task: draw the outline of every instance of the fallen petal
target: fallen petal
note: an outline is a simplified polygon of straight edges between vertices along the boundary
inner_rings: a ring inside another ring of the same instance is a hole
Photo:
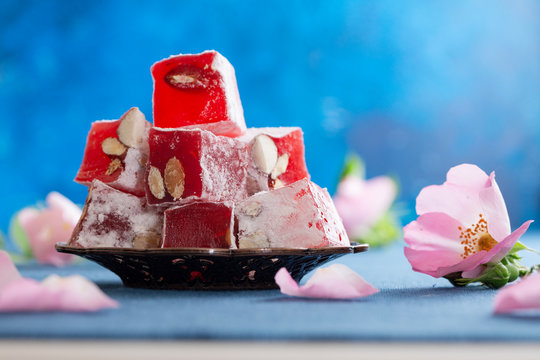
[[[56,275],[51,275],[42,282],[27,278],[21,276],[7,253],[0,250],[0,312],[21,311],[74,311],[81,312],[94,311],[105,308],[118,308],[118,303],[102,292],[97,285],[81,276],[77,275],[61,278]]]
[[[334,264],[326,268],[321,268],[317,269],[311,278],[303,286],[299,286],[286,269],[282,268],[276,273],[275,280],[280,289],[283,294],[294,296],[303,297],[337,299],[347,299],[358,298],[368,296],[378,292],[378,289],[369,284],[359,275],[346,266],[341,264]]]
[[[509,313],[518,310],[540,309],[540,273],[535,273],[524,278],[517,283],[509,285],[500,290],[497,294],[494,301],[494,314],[500,314]]]
[[[81,276],[77,275],[61,278],[53,274],[42,282],[26,278],[22,278],[11,282],[3,288],[0,294],[0,312],[45,311],[59,311],[82,312],[95,311],[106,308],[114,308],[118,307],[118,303],[105,294],[93,283]]]
[[[11,259],[8,253],[4,251],[0,250],[0,293],[3,288],[12,282],[18,280],[22,278]]]

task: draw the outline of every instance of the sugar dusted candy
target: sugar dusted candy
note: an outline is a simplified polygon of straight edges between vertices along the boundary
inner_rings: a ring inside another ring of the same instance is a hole
[[[239,141],[243,142],[247,145],[249,154],[248,177],[247,181],[248,193],[251,195],[261,191],[269,190],[287,185],[304,178],[309,178],[309,174],[306,166],[305,160],[303,136],[302,130],[298,127],[268,127],[266,128],[249,128],[243,136],[239,137]]]
[[[118,120],[109,121],[105,120],[93,122],[88,136],[83,160],[75,179],[76,182],[89,186],[95,178],[114,188],[140,196],[145,195],[144,186],[145,162],[148,155],[147,133],[151,125],[145,118],[138,108],[131,108]]]
[[[149,204],[172,204],[185,199],[201,199],[212,201],[243,200],[246,196],[246,173],[247,153],[243,144],[234,139],[222,136],[216,136],[210,132],[198,129],[168,129],[152,128],[149,133],[149,139],[150,153],[147,165],[146,184],[146,196]]]
[[[217,52],[212,50],[197,54],[182,54],[170,57],[155,63],[151,68],[154,84],[153,104],[154,108],[154,126],[164,128],[173,128],[184,127],[205,129],[216,134],[234,137],[243,134],[246,128],[243,111],[237,86],[234,69],[227,59]]]
[[[235,215],[237,222],[237,242],[239,248],[257,248],[284,247],[303,248],[316,247],[349,246],[349,240],[328,192],[307,179],[303,179],[286,186],[270,191],[257,193],[236,205]]]
[[[148,206],[144,197],[138,197],[115,189],[98,180],[94,180],[90,189],[82,215],[72,235],[70,242],[70,246],[89,247],[149,248],[160,247],[163,222],[162,210]]]
[[[233,205],[228,203],[204,202],[194,202],[190,203],[168,209],[164,212],[164,217],[163,248],[199,247],[204,248],[226,248],[235,247],[232,234],[233,226]]]

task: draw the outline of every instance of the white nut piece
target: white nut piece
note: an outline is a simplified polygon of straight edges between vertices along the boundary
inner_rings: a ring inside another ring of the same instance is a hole
[[[261,212],[262,211],[262,207],[260,203],[256,201],[249,201],[243,206],[242,211],[245,215],[253,217],[257,217]]]
[[[266,248],[270,247],[270,243],[265,233],[261,229],[251,233],[245,234],[239,236],[239,248]]]
[[[278,158],[278,153],[277,148],[273,140],[267,135],[261,134],[256,137],[251,147],[251,152],[253,160],[257,168],[264,173],[268,174],[275,168]]]
[[[148,185],[151,192],[154,197],[158,199],[163,199],[165,196],[165,191],[163,179],[161,173],[157,167],[151,166],[148,175]]]
[[[117,138],[113,137],[109,137],[104,140],[103,141],[101,145],[102,149],[105,154],[115,156],[119,156],[123,154],[126,150],[126,148]]]
[[[288,166],[289,158],[289,154],[282,154],[278,159],[275,167],[274,168],[271,173],[271,178],[273,179],[277,179],[277,177],[283,174],[286,170]]]
[[[185,182],[185,175],[183,167],[180,161],[175,157],[173,157],[168,160],[164,173],[164,178],[165,186],[170,195],[176,200],[180,198],[184,192]]]
[[[129,147],[135,148],[139,148],[143,145],[146,128],[146,120],[144,115],[137,107],[133,107],[126,112],[122,117],[117,132],[120,141],[124,144]]]

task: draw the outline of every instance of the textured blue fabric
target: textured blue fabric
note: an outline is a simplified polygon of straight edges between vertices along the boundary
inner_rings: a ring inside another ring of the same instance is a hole
[[[27,314],[0,314],[0,337],[15,338],[183,339],[194,339],[321,340],[474,340],[500,341],[507,340],[540,340],[540,316],[492,316],[493,298],[496,291],[481,287],[453,288],[445,279],[436,279],[412,271],[403,254],[401,244],[388,248],[344,257],[336,261],[348,265],[382,291],[368,298],[349,301],[335,301],[292,298],[283,295],[277,290],[232,292],[160,291],[125,288],[116,276],[94,264],[86,263],[61,269],[33,265],[20,267],[23,275],[40,279],[52,273],[64,275],[79,273],[98,283],[102,289],[122,304],[119,309],[87,314],[53,313]],[[524,241],[531,246],[540,246],[540,236],[528,237]],[[530,256],[525,259],[529,265],[540,262],[540,257]]]

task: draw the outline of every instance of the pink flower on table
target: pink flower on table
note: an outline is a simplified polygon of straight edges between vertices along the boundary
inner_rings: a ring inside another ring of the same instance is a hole
[[[41,282],[21,276],[8,255],[5,251],[0,251],[0,312],[45,311],[60,311],[83,312],[95,311],[106,308],[118,308],[118,303],[105,294],[93,283],[81,276],[77,275],[62,278],[55,275],[50,276]]]
[[[81,215],[81,210],[67,198],[56,192],[50,192],[46,199],[47,208],[41,209],[29,207],[17,212],[16,219],[26,236],[32,253],[38,262],[57,266],[63,266],[72,262],[75,257],[69,254],[59,253],[54,249],[57,242],[67,242],[71,236],[72,232],[78,221]]]
[[[275,276],[275,280],[280,289],[283,294],[294,296],[303,297],[338,299],[350,299],[368,296],[378,292],[378,290],[366,281],[359,275],[346,266],[341,264],[334,264],[326,268],[318,268],[304,286],[299,286],[286,269],[282,267]]]
[[[365,180],[359,176],[349,175],[339,182],[336,194],[333,198],[336,208],[343,222],[345,228],[350,238],[355,239],[364,237],[381,217],[389,210],[397,195],[397,186],[394,180],[386,176],[380,176]]]
[[[415,271],[421,272],[437,278],[460,272],[462,278],[477,278],[484,272],[487,264],[496,264],[505,257],[528,228],[532,221],[527,221],[512,233],[506,206],[493,172],[489,176],[475,165],[463,164],[449,169],[445,184],[428,186],[421,191],[416,200],[416,210],[419,217],[404,228],[404,240],[409,246],[404,249],[405,255]]]
[[[540,273],[536,273],[525,277],[517,283],[509,285],[500,290],[497,294],[494,301],[494,312],[497,314],[511,313],[517,310],[540,310]]]

